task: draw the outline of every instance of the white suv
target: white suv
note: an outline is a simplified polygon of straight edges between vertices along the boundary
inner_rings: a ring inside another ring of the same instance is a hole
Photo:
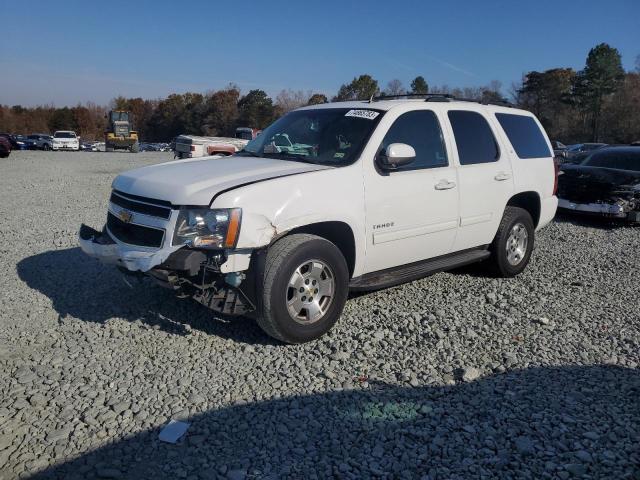
[[[74,131],[56,131],[52,137],[51,146],[52,150],[65,150],[80,151],[80,140]]]
[[[150,166],[120,174],[113,182],[106,224],[101,233],[83,224],[80,231],[80,245],[87,254],[117,265],[126,273],[144,273],[183,297],[187,295],[216,311],[228,314],[252,314],[267,334],[286,342],[297,343],[315,339],[329,330],[339,318],[350,290],[369,290],[387,287],[483,259],[499,275],[510,278],[525,269],[533,248],[535,231],[547,225],[555,215],[557,175],[550,143],[538,120],[529,112],[507,107],[458,100],[442,95],[431,95],[417,99],[386,99],[317,105],[294,110],[274,123],[232,157],[188,159]]]

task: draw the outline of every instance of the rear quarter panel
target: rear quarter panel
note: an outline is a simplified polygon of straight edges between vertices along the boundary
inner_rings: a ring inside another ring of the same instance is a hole
[[[520,158],[517,154],[507,135],[494,115],[493,121],[500,139],[511,159],[514,184],[514,194],[533,191],[539,195],[541,203],[541,215],[538,228],[545,226],[555,215],[557,200],[553,193],[556,173],[552,154],[553,149],[545,130],[536,117],[527,111],[503,107],[495,108],[494,113],[502,113],[528,116],[533,118],[543,135],[551,156],[538,158]]]

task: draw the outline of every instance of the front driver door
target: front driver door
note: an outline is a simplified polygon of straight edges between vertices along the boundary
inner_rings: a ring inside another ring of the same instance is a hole
[[[392,143],[404,143],[412,146],[416,152],[416,161],[395,171],[382,171],[376,166],[365,166],[365,189],[367,245],[365,274],[446,254],[451,251],[455,238],[458,225],[458,193],[456,168],[450,163],[438,116],[433,110],[411,110],[401,114],[392,123],[378,148],[378,154]]]

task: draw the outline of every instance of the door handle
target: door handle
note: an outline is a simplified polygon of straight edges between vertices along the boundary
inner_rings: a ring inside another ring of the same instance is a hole
[[[437,190],[446,190],[454,188],[457,184],[455,182],[451,182],[444,179],[438,182],[434,187]]]
[[[500,172],[493,178],[497,181],[503,181],[507,180],[511,178],[511,174],[504,172]]]

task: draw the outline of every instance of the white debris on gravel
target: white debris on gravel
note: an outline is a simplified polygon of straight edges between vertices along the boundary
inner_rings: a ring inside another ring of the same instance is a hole
[[[73,153],[15,152],[0,163],[0,478],[175,478],[424,478],[635,478],[640,461],[640,312],[637,307],[640,260],[640,228],[562,219],[538,234],[531,266],[519,277],[507,280],[487,278],[480,267],[445,273],[383,291],[352,297],[335,329],[319,341],[297,347],[273,343],[250,319],[222,320],[194,302],[172,298],[171,294],[147,281],[126,286],[117,271],[81,254],[75,237],[82,221],[99,229],[105,219],[111,180],[119,171],[171,159],[171,153]],[[176,446],[160,442],[157,435],[170,418],[191,423],[188,432]]]

